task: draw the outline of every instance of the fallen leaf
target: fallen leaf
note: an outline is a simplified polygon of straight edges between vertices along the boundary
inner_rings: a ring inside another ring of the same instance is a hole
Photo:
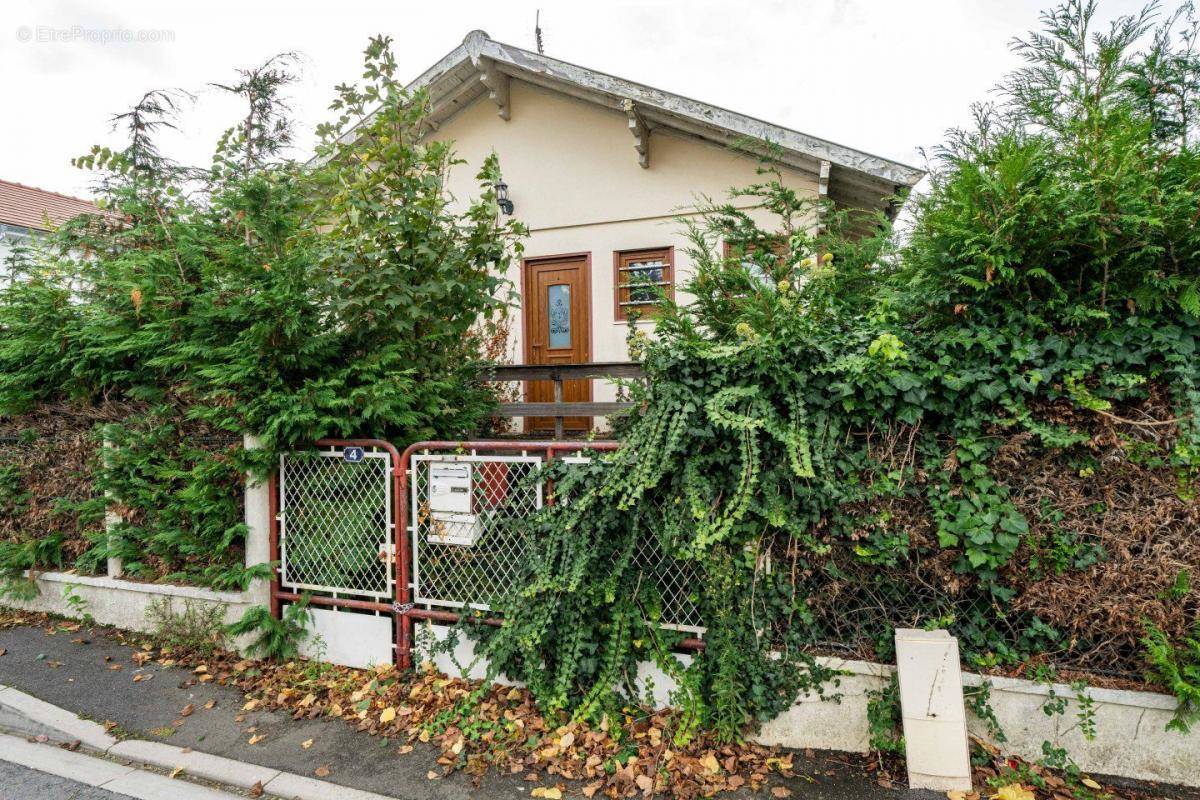
[[[248,741],[248,744],[254,745],[266,738],[265,735],[252,735]]]
[[[649,793],[653,789],[654,783],[653,779],[649,776],[644,774],[639,774],[635,780],[636,785],[645,793]]]
[[[216,706],[216,699],[210,699],[203,706],[206,710],[210,710]]]
[[[184,766],[178,766],[169,773],[169,778],[174,779],[184,771]]]
[[[244,704],[242,711],[250,711],[255,709],[259,705],[259,701],[257,699],[253,699]]]
[[[715,774],[719,772],[721,768],[719,763],[716,758],[712,753],[708,753],[704,758],[700,759],[700,763],[709,774]]]
[[[393,721],[396,717],[396,709],[393,707],[387,707],[380,713],[379,722],[382,724],[386,724]]]
[[[1017,782],[1000,787],[997,792],[993,797],[997,800],[1035,800],[1035,794]]]
[[[260,798],[264,793],[264,789],[261,781],[257,781],[254,785],[251,786],[248,792],[251,798]]]
[[[945,792],[948,800],[965,800],[966,796],[966,792],[959,790],[953,790]]]
[[[604,783],[603,781],[598,781],[583,787],[582,792],[585,797],[590,799],[603,787]]]
[[[6,653],[7,652],[5,648],[0,648],[0,656],[4,656]]]
[[[554,785],[550,787],[536,787],[531,792],[531,797],[544,798],[547,800],[561,800],[562,796],[562,791]]]
[[[179,713],[181,717],[186,717],[191,715],[194,711],[194,705],[190,703],[183,707]]]
[[[207,666],[202,664],[198,666],[193,670],[193,674],[199,675],[204,674],[208,672]]]
[[[561,737],[559,744],[559,746],[563,749],[569,748],[575,741],[575,736],[573,732],[568,732]]]
[[[315,695],[310,693],[305,696],[298,704],[301,707],[308,707],[312,705],[315,700]]]
[[[411,753],[414,749],[412,745],[406,744],[399,747],[397,751],[398,754],[404,754]]]
[[[775,798],[781,800],[792,795],[792,790],[782,786],[775,786],[771,788],[771,795]]]
[[[428,780],[436,780],[441,777],[440,773],[434,770],[428,771],[426,776]]]
[[[301,743],[302,749],[309,749],[314,744],[314,740],[310,738]]]
[[[1085,786],[1089,788],[1097,791],[1102,790],[1102,786],[1097,782],[1090,778],[1081,778],[1081,783]]]
[[[314,771],[314,775],[320,778],[324,778],[329,776],[331,772],[328,765],[324,765],[317,767]]]

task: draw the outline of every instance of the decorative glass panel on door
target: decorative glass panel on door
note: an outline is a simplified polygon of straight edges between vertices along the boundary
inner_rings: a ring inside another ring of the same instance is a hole
[[[570,287],[567,283],[548,286],[547,317],[549,327],[548,336],[548,348],[571,348],[571,314]]]

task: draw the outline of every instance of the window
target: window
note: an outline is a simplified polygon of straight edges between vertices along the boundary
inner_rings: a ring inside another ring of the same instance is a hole
[[[765,259],[757,257],[758,247],[752,244],[732,243],[728,240],[723,243],[723,255],[726,260],[737,258],[750,275],[752,279],[761,284],[770,283],[767,272],[764,268],[763,260],[773,269],[778,265],[780,259],[786,259],[788,255],[788,248],[786,240],[781,237],[772,236],[768,247],[774,257]]]
[[[654,305],[663,293],[669,298],[674,297],[673,247],[615,252],[614,257],[614,281],[616,300],[616,320],[626,320],[631,309],[645,316],[654,313]]]
[[[0,223],[0,288],[17,279],[19,274],[18,251],[28,247],[33,243],[35,232],[28,228],[4,223]]]

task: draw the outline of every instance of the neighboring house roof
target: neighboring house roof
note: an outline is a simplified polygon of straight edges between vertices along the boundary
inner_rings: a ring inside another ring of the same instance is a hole
[[[84,213],[99,214],[101,210],[90,201],[9,181],[0,180],[0,223],[44,231]]]
[[[410,84],[408,89],[426,88],[431,104],[429,123],[434,129],[454,114],[485,95],[497,104],[500,117],[508,119],[508,80],[512,78],[598,104],[627,115],[637,151],[646,159],[645,148],[654,129],[660,128],[726,146],[747,138],[775,143],[782,151],[782,160],[791,167],[815,176],[821,191],[839,205],[897,210],[883,200],[911,189],[924,175],[923,170],[768,122],[492,40],[484,31],[476,30],[468,34],[462,43]],[[344,140],[354,140],[354,129],[343,134]]]

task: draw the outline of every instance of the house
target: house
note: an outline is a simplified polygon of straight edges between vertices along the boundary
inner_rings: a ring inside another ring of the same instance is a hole
[[[9,181],[0,180],[0,286],[6,285],[14,276],[10,257],[14,251],[66,221],[84,213],[100,213],[98,208],[90,201]]]
[[[645,294],[630,289],[635,280],[649,281],[671,294],[690,272],[681,222],[700,195],[725,200],[728,190],[758,181],[756,159],[730,146],[746,139],[772,142],[781,150],[785,183],[815,198],[824,196],[840,207],[882,210],[893,217],[898,201],[924,174],[919,169],[724,109],[498,42],[477,30],[409,85],[426,89],[430,98],[430,136],[452,141],[467,164],[453,171],[446,184],[455,197],[466,198],[474,192],[474,170],[493,149],[498,153],[509,200],[530,231],[523,260],[508,275],[521,294],[509,346],[517,364],[613,362],[627,360],[626,340],[629,311],[645,307]],[[587,381],[566,381],[563,401],[613,401],[615,386]],[[527,383],[527,402],[551,400],[549,381]],[[540,431],[552,426],[549,419],[525,419],[525,431]],[[591,418],[567,419],[567,428],[587,429]]]

